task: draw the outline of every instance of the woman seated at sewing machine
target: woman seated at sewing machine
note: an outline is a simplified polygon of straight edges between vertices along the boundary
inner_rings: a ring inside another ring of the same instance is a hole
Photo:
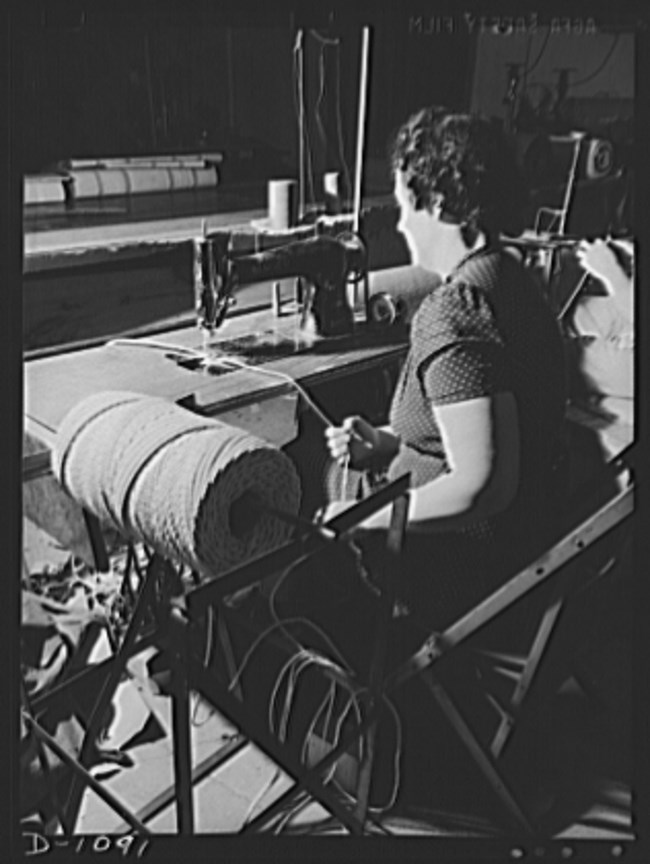
[[[500,130],[486,120],[436,109],[420,110],[397,132],[392,154],[394,190],[400,213],[398,229],[406,239],[413,263],[440,275],[442,283],[423,301],[412,323],[410,349],[392,399],[389,427],[375,428],[359,415],[346,418],[340,427],[327,429],[327,446],[334,462],[357,481],[368,468],[383,466],[389,480],[410,472],[412,486],[403,559],[402,611],[440,628],[471,607],[545,547],[555,511],[553,463],[561,435],[566,400],[563,344],[557,324],[535,281],[514,252],[500,243],[500,235],[520,231],[519,216],[525,202],[514,156]],[[383,551],[390,512],[388,507],[366,521],[354,535],[370,562]],[[350,502],[334,501],[324,511],[327,518],[343,510]]]

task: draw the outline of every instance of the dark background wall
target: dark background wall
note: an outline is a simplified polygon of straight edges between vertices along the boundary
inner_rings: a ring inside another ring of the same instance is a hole
[[[58,160],[74,157],[188,152],[213,148],[256,149],[253,171],[275,170],[277,159],[295,160],[298,140],[295,99],[297,94],[295,41],[298,28],[304,27],[305,95],[311,149],[315,167],[340,168],[343,155],[350,165],[354,155],[359,87],[361,20],[321,13],[301,19],[292,12],[221,18],[215,14],[194,15],[191,2],[184,12],[176,5],[173,12],[146,14],[124,7],[107,13],[107,7],[90,4],[29,8],[18,20],[15,75],[19,169],[26,171],[42,170]],[[368,155],[384,156],[389,135],[409,111],[427,103],[442,102],[453,107],[468,107],[472,44],[467,34],[450,41],[418,38],[409,15],[395,7],[378,7],[371,17],[372,35],[367,146]]]
[[[151,5],[71,1],[64,4],[35,2],[22,6],[14,28],[15,79],[14,167],[19,172],[39,172],[72,157],[185,153],[216,150],[226,153],[221,180],[250,181],[298,173],[298,119],[299,79],[297,37],[302,32],[307,169],[307,180],[336,169],[342,173],[349,198],[355,164],[362,25],[372,24],[364,175],[365,191],[388,191],[387,144],[392,132],[415,108],[435,103],[462,110],[480,109],[504,123],[508,65],[516,61],[533,68],[523,79],[545,84],[548,104],[518,129],[523,161],[534,163],[533,188],[553,187],[552,200],[562,193],[567,171],[548,150],[547,135],[584,127],[613,140],[616,146],[614,172],[627,172],[619,181],[581,188],[577,201],[585,215],[579,230],[592,231],[609,222],[610,200],[622,195],[629,182],[634,126],[634,26],[621,18],[612,27],[605,17],[594,18],[594,33],[563,30],[562,19],[550,17],[531,32],[507,34],[466,27],[462,12],[447,13],[393,3],[364,6],[352,0],[344,11],[296,5],[258,4],[254,12],[246,4],[158,2]],[[556,80],[562,66],[570,70],[568,93],[563,93]],[[306,188],[306,201],[318,200],[321,189]]]

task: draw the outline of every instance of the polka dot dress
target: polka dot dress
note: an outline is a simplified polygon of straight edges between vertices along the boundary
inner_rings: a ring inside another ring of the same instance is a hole
[[[408,589],[420,610],[426,609],[440,627],[510,576],[520,561],[537,552],[544,524],[549,524],[543,503],[550,499],[551,462],[562,426],[565,401],[564,347],[554,318],[531,275],[507,251],[492,247],[468,258],[449,279],[424,300],[412,323],[410,350],[397,385],[390,412],[391,426],[402,440],[401,450],[389,469],[391,480],[409,471],[415,488],[448,471],[444,445],[431,407],[510,391],[516,398],[520,431],[520,487],[515,501],[507,513],[452,534],[408,538],[406,553]]]

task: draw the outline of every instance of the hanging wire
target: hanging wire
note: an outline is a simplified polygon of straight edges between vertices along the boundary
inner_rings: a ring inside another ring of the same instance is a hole
[[[311,669],[327,669],[331,677],[329,688],[313,714],[300,749],[303,764],[308,764],[309,744],[315,734],[319,720],[324,717],[319,733],[332,751],[339,745],[347,717],[353,712],[357,723],[362,723],[362,699],[369,689],[357,683],[355,673],[341,651],[324,631],[310,620],[300,617],[280,619],[276,609],[275,601],[278,590],[293,571],[310,556],[304,556],[284,570],[270,593],[268,604],[274,622],[260,634],[245,654],[228,688],[234,689],[254,653],[271,632],[279,628],[297,650],[284,664],[276,677],[269,700],[268,719],[269,728],[281,741],[285,741],[301,675]],[[395,748],[393,756],[393,782],[388,801],[380,807],[370,806],[367,811],[375,816],[394,806],[401,786],[401,765],[403,742],[401,720],[395,707],[387,695],[381,694],[381,701],[389,710],[395,725]],[[317,634],[325,643],[335,660],[299,642],[290,631],[289,626],[299,624]],[[292,801],[276,826],[275,833],[279,833],[311,800],[309,796]],[[336,779],[337,760],[329,768],[322,781],[325,785],[331,782],[343,796],[354,803],[355,797],[344,790]],[[249,808],[245,822],[250,821],[254,809],[277,780],[274,775]],[[345,693],[345,702],[337,716],[332,735],[330,734],[337,692]],[[362,735],[357,742],[359,760],[363,759],[365,741]]]
[[[538,65],[545,53],[548,45],[550,34],[550,26],[547,30],[543,43],[534,62],[523,71],[523,77],[525,77],[533,71]]]
[[[340,46],[340,38],[331,38],[322,36],[318,31],[313,29],[309,32],[319,43],[319,92],[315,107],[315,117],[325,151],[325,155],[327,156],[329,144],[326,131],[323,123],[320,111],[324,96],[326,75],[325,60],[325,47],[335,47],[337,50],[337,59]]]
[[[214,620],[215,612],[213,606],[208,606],[206,610],[206,616],[207,622],[203,665],[204,669],[208,670],[212,657],[213,646],[214,638]],[[215,712],[214,710],[209,710],[206,718],[202,721],[198,721],[198,711],[203,701],[201,696],[196,693],[196,699],[191,717],[192,727],[199,728],[205,724]]]
[[[265,796],[282,775],[280,769],[276,767],[269,779],[262,787],[256,796],[255,795],[246,812],[242,821],[242,827],[245,827],[252,819],[254,813]]]
[[[321,105],[324,97],[325,83],[325,65],[324,48],[322,45],[319,52],[319,91],[315,107],[315,118],[326,155],[328,144],[327,137],[320,112]]]
[[[287,808],[287,812],[281,816],[273,832],[276,836],[280,834],[295,817],[303,810],[312,803],[312,799],[308,792],[301,792],[294,800],[291,805]]]
[[[284,678],[289,678],[282,712],[279,719],[280,723],[279,733],[284,740],[299,676],[306,670],[314,666],[328,668],[335,676],[327,693],[317,708],[303,740],[301,755],[303,763],[308,752],[309,741],[322,714],[326,712],[321,734],[333,750],[338,746],[347,716],[353,711],[358,724],[362,721],[361,698],[368,691],[368,687],[359,687],[355,682],[354,672],[340,650],[320,628],[308,619],[300,618],[280,619],[275,604],[276,596],[281,586],[294,570],[310,556],[305,556],[286,568],[269,595],[269,609],[275,623],[296,646],[297,651],[282,668],[276,680],[272,693],[269,710],[269,724],[274,731],[274,712]],[[383,812],[395,805],[401,784],[402,730],[400,717],[392,701],[383,693],[380,701],[387,706],[395,723],[396,741],[393,763],[394,769],[394,780],[388,802],[379,807],[369,807],[369,812],[375,814]],[[299,623],[307,627],[322,637],[338,662],[305,647],[289,632],[286,625]],[[337,691],[342,689],[347,693],[347,699],[336,721],[331,742],[328,736]],[[277,834],[308,802],[297,801],[289,809],[275,830]],[[336,780],[336,761],[329,770],[323,782],[332,782],[349,801],[354,802],[354,797],[345,791]],[[363,759],[364,738],[359,739],[359,760]],[[250,656],[244,658],[241,669]]]
[[[346,186],[346,197],[350,202],[352,199],[352,187],[351,176],[345,156],[345,148],[343,134],[343,128],[341,106],[341,52],[340,47],[337,49],[336,64],[336,104],[337,134],[339,157],[343,168]]]
[[[326,427],[330,427],[334,426],[332,421],[317,404],[304,387],[297,382],[293,377],[280,371],[267,369],[263,367],[252,366],[236,357],[217,357],[204,357],[204,363],[207,367],[224,365],[242,369],[252,372],[266,375],[280,379],[288,383],[298,391],[315,414],[319,417]]]
[[[326,37],[321,34],[315,29],[310,29],[310,32],[319,43],[323,46],[338,46],[340,43],[340,39],[337,37]]]
[[[294,103],[294,108],[299,126],[301,139],[305,147],[308,165],[308,178],[312,207],[316,204],[310,139],[309,138],[308,124],[305,121],[304,125],[301,120],[305,113],[305,101],[303,83],[298,64],[298,50],[294,49],[293,61],[294,87],[292,88]]]
[[[571,82],[571,87],[574,88],[582,85],[592,80],[602,72],[609,62],[620,40],[620,34],[616,34],[612,43],[603,60],[597,68],[585,78]]]

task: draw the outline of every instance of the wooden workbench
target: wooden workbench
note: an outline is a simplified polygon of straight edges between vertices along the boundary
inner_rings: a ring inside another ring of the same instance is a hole
[[[196,327],[177,328],[157,336],[155,340],[170,346],[170,352],[142,346],[142,342],[101,346],[27,361],[24,368],[25,425],[23,462],[23,516],[55,538],[63,546],[88,562],[92,561],[81,509],[63,490],[50,472],[51,449],[63,418],[74,405],[91,394],[105,390],[126,390],[168,399],[200,413],[244,429],[280,447],[297,436],[296,393],[289,381],[269,375],[268,371],[286,373],[306,386],[335,422],[354,410],[368,410],[375,400],[384,411],[389,401],[389,393],[407,346],[403,334],[372,331],[362,324],[350,336],[324,339],[302,333],[297,313],[275,317],[270,309],[228,318],[207,345],[215,353],[235,353],[228,343],[245,337],[253,343],[250,350],[238,356],[254,365],[254,370],[237,370],[214,374],[180,365],[172,358],[175,346],[203,350],[203,336]],[[376,369],[374,392],[366,373]],[[363,385],[353,383],[355,376],[362,376]],[[346,380],[342,394],[337,385]],[[384,370],[393,370],[385,379]]]
[[[217,353],[235,353],[229,343],[240,338],[261,334],[249,350],[239,354],[242,359],[257,365],[258,371],[241,370],[213,373],[189,368],[179,363],[164,350],[143,346],[137,339],[130,344],[108,345],[34,360],[25,364],[24,385],[26,432],[42,442],[44,451],[52,445],[61,422],[68,411],[88,395],[104,390],[128,390],[177,402],[206,415],[222,415],[292,392],[290,383],[258,370],[274,371],[287,374],[309,387],[385,365],[402,357],[407,349],[404,334],[373,330],[360,323],[350,336],[322,338],[301,332],[297,313],[274,317],[270,309],[238,317],[229,318],[208,342],[208,349]],[[185,327],[156,336],[156,341],[169,345],[171,355],[176,347],[202,350],[202,335],[196,327]],[[260,350],[267,360],[259,363]]]
[[[212,352],[237,354],[255,368],[214,374],[177,363],[173,356],[175,348],[203,349],[202,335],[196,327],[177,328],[156,336],[156,341],[169,346],[169,351],[144,346],[137,339],[131,344],[106,345],[28,361],[24,368],[25,418],[24,479],[34,481],[25,484],[25,515],[86,557],[80,511],[49,474],[51,449],[63,418],[75,404],[91,394],[104,390],[127,390],[174,401],[200,413],[240,427],[281,447],[296,436],[296,393],[288,381],[266,374],[270,371],[288,374],[307,388],[335,423],[354,411],[368,414],[375,423],[385,421],[368,411],[374,385],[383,391],[375,400],[386,411],[396,375],[407,348],[406,336],[399,331],[373,330],[361,323],[351,336],[332,338],[311,337],[301,332],[297,313],[275,317],[270,309],[228,318],[207,345]],[[634,440],[634,425],[579,406],[570,406],[568,420],[598,437],[608,458],[614,458]],[[246,338],[252,341],[252,350],[233,350],[232,343]]]

